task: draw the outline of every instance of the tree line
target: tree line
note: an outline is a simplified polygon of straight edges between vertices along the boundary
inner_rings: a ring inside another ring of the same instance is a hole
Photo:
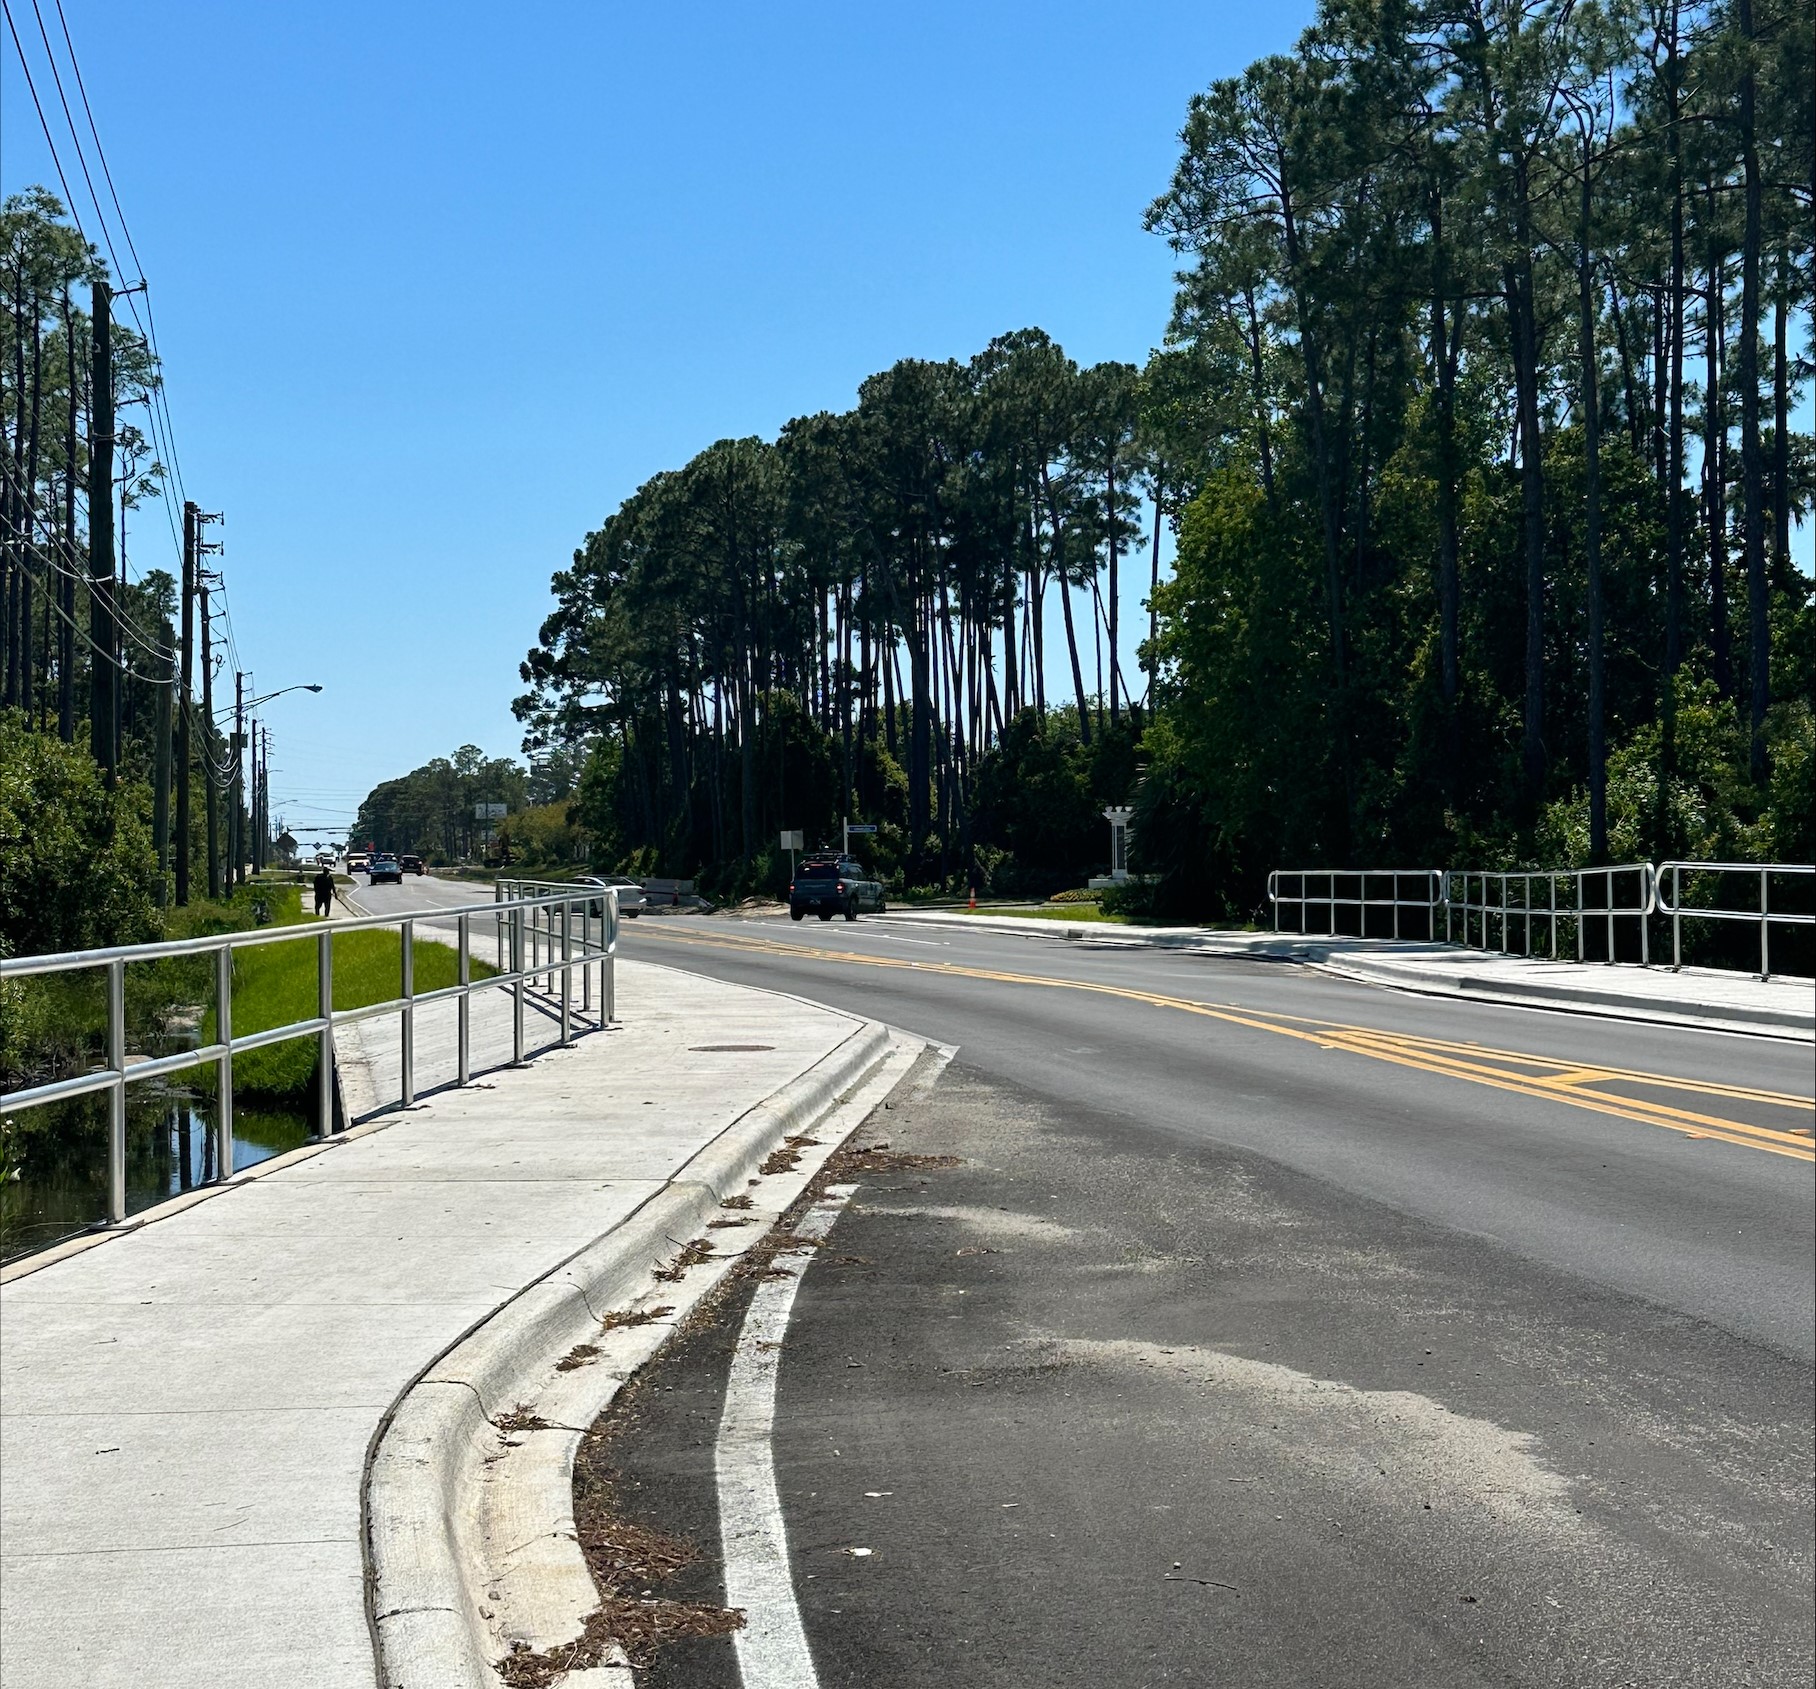
[[[234,826],[233,741],[177,684],[179,585],[167,569],[131,567],[143,543],[161,553],[169,536],[165,516],[152,510],[168,479],[150,420],[162,382],[156,355],[136,326],[111,318],[98,326],[93,300],[112,296],[108,267],[53,193],[35,186],[0,201],[0,718],[0,775],[18,798],[10,820],[31,827],[29,797],[40,790],[87,790],[91,773],[99,799],[72,805],[88,827],[28,868],[41,840],[10,832],[0,840],[18,877],[9,879],[0,945],[41,942],[44,912],[67,907],[76,888],[45,882],[46,862],[131,862],[132,913],[98,929],[89,921],[55,928],[103,943],[107,932],[142,934],[154,910],[205,870],[218,891],[221,834],[245,841],[251,825],[243,800]],[[172,794],[190,784],[206,796],[187,841],[173,827]],[[43,838],[59,837],[66,818],[35,823]],[[172,766],[186,744],[191,782]]]
[[[526,744],[586,746],[577,810],[618,860],[755,880],[779,826],[829,830],[843,814],[883,821],[885,861],[913,884],[973,873],[1065,878],[1084,870],[1093,806],[1132,797],[1136,854],[1172,907],[1249,908],[1272,865],[1579,863],[1654,854],[1810,859],[1816,616],[1790,537],[1812,500],[1812,446],[1790,424],[1812,374],[1812,29],[1793,1],[1329,0],[1291,53],[1265,57],[1190,102],[1176,172],[1146,214],[1183,264],[1164,343],[1142,364],[1076,365],[1040,330],[1004,334],[967,362],[906,360],[864,382],[853,411],[793,419],[775,439],[724,440],[632,493],[554,578],[555,608],[523,666]],[[1062,769],[1070,857],[1038,861],[1013,845],[1021,790]],[[1149,587],[1145,626],[1122,626],[1120,583],[1132,567]],[[1161,523],[1177,534],[1175,568],[1161,580]],[[1050,602],[1065,638],[1046,650]]]

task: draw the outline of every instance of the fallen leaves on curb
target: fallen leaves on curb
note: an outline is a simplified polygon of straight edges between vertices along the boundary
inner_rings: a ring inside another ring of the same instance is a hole
[[[653,1277],[662,1282],[677,1282],[692,1268],[714,1258],[715,1252],[709,1239],[697,1238],[686,1245],[669,1265],[654,1272]]]
[[[506,1434],[550,1428],[550,1423],[534,1413],[527,1404],[520,1403],[509,1413],[499,1416],[493,1423],[499,1432]]]
[[[608,1313],[599,1320],[602,1331],[608,1331],[647,1325],[674,1313],[674,1306],[664,1305],[642,1310],[619,1310]]]
[[[556,1370],[562,1372],[571,1371],[594,1360],[600,1353],[598,1346],[584,1343],[575,1346],[569,1353],[556,1363]]]

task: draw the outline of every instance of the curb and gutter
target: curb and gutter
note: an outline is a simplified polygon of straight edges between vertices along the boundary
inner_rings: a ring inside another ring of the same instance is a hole
[[[1337,977],[1409,991],[1519,1007],[1538,1008],[1696,1028],[1746,1032],[1803,1042],[1816,1041],[1816,997],[1803,1009],[1734,1003],[1686,994],[1676,1004],[1623,986],[1618,976],[1633,969],[1611,967],[1609,983],[1491,978],[1449,965],[1454,961],[1524,962],[1441,942],[1335,939],[1287,934],[1226,932],[1067,922],[1055,920],[893,910],[885,919],[976,933],[996,931],[1016,936],[1102,948],[1160,950],[1309,965]],[[1693,983],[1702,976],[1686,970],[1673,977]]]
[[[737,1257],[714,1255],[719,1271],[686,1286],[658,1284],[653,1273],[704,1232],[725,1201],[759,1183],[759,1168],[786,1139],[804,1137],[905,1047],[878,1022],[864,1022],[823,1059],[740,1116],[684,1164],[632,1214],[457,1339],[403,1390],[373,1434],[361,1493],[368,1611],[382,1689],[499,1689],[493,1661],[516,1648],[542,1650],[576,1639],[599,1600],[574,1530],[572,1467],[582,1436],[627,1376],[672,1330],[672,1321],[640,1320],[641,1330],[609,1333],[637,1351],[559,1368],[580,1346],[605,1344],[604,1315],[642,1301],[696,1302]],[[795,1199],[835,1145],[825,1145],[763,1196],[751,1242]],[[527,1406],[536,1422],[525,1435],[501,1434],[498,1421]]]

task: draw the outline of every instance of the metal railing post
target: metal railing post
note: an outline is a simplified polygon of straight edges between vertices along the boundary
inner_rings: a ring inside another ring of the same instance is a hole
[[[471,988],[470,917],[463,914],[457,918],[457,955],[458,983],[461,989],[457,1004],[457,1085],[464,1087],[470,1082],[470,1006]]]
[[[1654,871],[1650,865],[1642,865],[1640,869],[1641,881],[1641,910],[1639,918],[1641,946],[1641,965],[1649,968],[1649,917],[1655,902]]]
[[[233,1170],[234,1135],[234,1096],[232,1042],[232,954],[230,945],[223,943],[217,951],[217,1021],[218,1041],[224,1046],[218,1061],[218,1081],[217,1118],[215,1127],[217,1150],[217,1179],[231,1178]]]
[[[1586,916],[1585,893],[1585,878],[1580,872],[1574,875],[1577,893],[1576,942],[1576,960],[1580,963],[1585,960],[1585,932]]]
[[[513,986],[513,1064],[521,1064],[524,1059],[524,1001],[525,981],[523,977],[525,953],[524,913],[521,903],[513,906],[511,913],[511,939]]]
[[[1614,897],[1614,870],[1610,868],[1604,872],[1605,898],[1607,906],[1607,954],[1605,959],[1606,965],[1613,965],[1615,961],[1616,931]]]
[[[602,970],[602,1009],[604,1022],[608,1024],[615,1021],[615,955],[619,921],[617,894],[615,889],[608,891],[602,919],[602,938],[605,954]]]
[[[571,969],[570,924],[571,900],[564,899],[561,905],[561,929],[560,936],[561,956],[560,979],[560,1043],[565,1047],[571,1044]]]
[[[406,1108],[414,1103],[414,1091],[413,922],[406,920],[401,923],[401,982],[403,1003],[400,1011],[401,1101]]]
[[[333,1001],[332,990],[332,932],[324,929],[317,935],[317,1014],[325,1023],[318,1035],[318,1089],[314,1135],[325,1140],[332,1134],[335,1054],[332,1024]]]
[[[107,965],[107,1062],[115,1077],[109,1092],[109,1118],[107,1184],[108,1222],[117,1226],[126,1220],[126,1171],[127,1103],[125,1068],[125,961],[118,958]]]
[[[1761,959],[1760,978],[1762,982],[1770,980],[1769,939],[1769,869],[1762,867],[1760,871],[1760,927]]]
[[[1672,881],[1672,929],[1673,971],[1681,971],[1681,883],[1679,866],[1675,863],[1671,865]]]

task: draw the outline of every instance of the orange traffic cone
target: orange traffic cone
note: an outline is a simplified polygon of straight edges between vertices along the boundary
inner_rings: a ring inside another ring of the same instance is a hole
[[[969,902],[968,906],[970,910],[975,911],[977,905],[976,900],[976,891],[974,885],[970,891]]]

